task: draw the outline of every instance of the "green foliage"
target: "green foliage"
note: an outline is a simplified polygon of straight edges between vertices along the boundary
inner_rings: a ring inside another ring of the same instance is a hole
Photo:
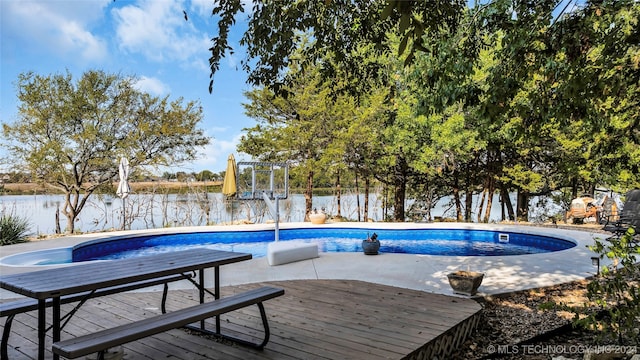
[[[327,149],[334,138],[333,128],[336,124],[332,102],[329,96],[330,89],[316,71],[310,71],[299,76],[295,84],[287,88],[288,96],[281,96],[266,88],[256,89],[244,94],[250,101],[244,105],[247,115],[257,120],[258,125],[245,130],[247,134],[242,137],[238,147],[239,151],[248,154],[261,161],[289,161],[297,165],[291,171],[291,176],[298,179],[304,179],[306,206],[307,214],[311,209],[315,172],[322,173],[323,164],[331,162],[326,154]]]
[[[640,318],[640,290],[638,281],[640,281],[640,268],[637,263],[636,257],[640,252],[640,244],[634,239],[635,229],[631,226],[626,233],[619,237],[611,237],[604,241],[596,240],[594,245],[589,248],[598,254],[601,259],[606,258],[610,260],[612,265],[602,267],[602,274],[591,281],[587,288],[587,297],[590,302],[581,308],[574,309],[577,316],[575,322],[579,325],[601,331],[603,336],[617,340],[621,346],[626,338],[636,342],[638,337],[637,329]]]
[[[519,2],[496,0],[466,10],[455,1],[448,5],[437,2],[372,1],[324,2],[289,1],[261,6],[250,18],[253,28],[244,40],[252,51],[250,57],[261,61],[245,68],[266,93],[249,97],[250,101],[263,103],[247,110],[265,120],[250,130],[240,147],[265,159],[285,158],[294,160],[293,177],[321,167],[328,177],[350,171],[366,179],[372,176],[394,189],[395,220],[404,220],[402,209],[405,193],[422,202],[421,208],[432,206],[420,193],[421,189],[438,196],[453,195],[458,219],[471,221],[472,195],[501,193],[510,218],[527,219],[531,195],[544,196],[569,187],[571,193],[601,185],[621,192],[640,185],[640,124],[639,107],[640,61],[639,31],[640,7],[637,1],[587,2],[579,9],[556,19],[552,18],[558,1]],[[335,36],[334,24],[353,26]],[[518,192],[518,202],[514,208],[506,194]],[[365,23],[376,36],[366,37],[360,32]],[[488,221],[489,201],[482,221]],[[337,15],[349,13],[350,17],[338,20]],[[442,16],[439,21],[429,9]],[[326,31],[329,23],[334,35]]]
[[[386,41],[388,33],[397,33],[402,37],[401,46],[393,50],[397,53],[404,54],[407,63],[411,62],[415,52],[425,48],[421,45],[425,35],[435,35],[443,25],[454,29],[460,15],[460,11],[466,3],[462,1],[403,1],[371,0],[337,1],[292,0],[269,2],[253,0],[247,27],[240,44],[246,46],[248,59],[241,64],[248,73],[248,83],[264,86],[279,94],[287,91],[286,87],[292,85],[284,74],[289,67],[296,64],[303,68],[314,65],[319,60],[330,56],[335,62],[325,63],[321,70],[326,79],[336,78],[336,71],[341,72],[351,80],[346,82],[356,86],[348,90],[352,94],[360,93],[373,83],[369,80],[378,79],[384,69],[382,64],[370,63],[363,67],[365,58],[356,50],[365,45],[373,45],[377,53],[392,52]],[[215,3],[212,14],[220,16],[217,34],[214,38],[209,61],[212,79],[218,68],[223,57],[234,52],[228,42],[229,29],[235,23],[234,17],[245,10],[244,0],[222,0]],[[300,39],[305,36],[316,40],[304,47],[302,54],[298,57]]]
[[[216,176],[211,171],[207,170],[203,170],[195,175],[196,180],[199,181],[211,181],[216,180]]]
[[[202,118],[202,108],[195,102],[185,102],[180,98],[170,102],[169,97],[159,98],[137,91],[134,86],[135,78],[109,74],[99,71],[87,71],[75,82],[70,73],[42,76],[32,72],[21,74],[16,82],[19,105],[18,119],[12,124],[4,123],[2,128],[4,140],[1,145],[7,148],[15,163],[14,167],[27,169],[37,181],[48,184],[64,193],[66,201],[61,211],[67,218],[67,231],[73,232],[75,221],[91,194],[101,187],[112,182],[118,176],[118,161],[121,156],[127,157],[132,168],[137,167],[178,164],[195,159],[198,147],[205,145],[209,140],[197,126]]]
[[[557,63],[563,65],[554,71],[562,70],[562,80],[557,88],[557,93],[562,95],[561,109],[565,112],[570,109],[575,117],[566,120],[579,121],[578,125],[584,129],[582,152],[578,170],[582,177],[609,184],[624,189],[637,187],[640,182],[640,100],[637,95],[640,90],[640,45],[637,40],[640,35],[640,5],[635,1],[590,2],[560,23],[554,46],[560,49]]]
[[[0,214],[0,246],[11,245],[28,241],[30,222],[25,218],[20,217],[9,213],[3,210]]]

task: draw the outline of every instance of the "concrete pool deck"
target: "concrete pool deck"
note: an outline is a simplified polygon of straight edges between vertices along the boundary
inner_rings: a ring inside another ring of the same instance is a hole
[[[447,274],[456,270],[470,270],[486,273],[483,282],[479,289],[479,295],[497,294],[548,286],[586,278],[595,275],[597,268],[592,264],[591,257],[596,255],[587,248],[596,238],[605,239],[607,234],[554,228],[493,224],[457,223],[432,223],[426,224],[404,223],[349,223],[343,222],[320,225],[305,223],[281,223],[279,229],[331,227],[339,228],[348,227],[374,229],[460,229],[514,232],[555,237],[575,242],[577,246],[566,250],[540,254],[509,256],[452,256],[397,254],[383,253],[370,257],[361,253],[339,253],[321,252],[317,258],[270,267],[265,256],[240,263],[228,265],[221,268],[221,286],[270,281],[313,279],[332,279],[359,280],[404,288],[448,295],[454,295],[448,283]],[[175,228],[101,233],[70,236],[0,247],[0,257],[31,251],[72,246],[86,241],[133,233],[160,234],[172,232],[232,231],[273,229],[275,224],[259,224],[255,225],[241,225]],[[0,275],[45,269],[49,266],[10,266],[0,265]],[[0,299],[16,297],[13,293],[1,290]],[[174,288],[188,287],[189,283],[177,283]]]

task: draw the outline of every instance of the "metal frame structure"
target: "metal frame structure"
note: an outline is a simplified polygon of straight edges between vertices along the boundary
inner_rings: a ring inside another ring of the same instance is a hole
[[[242,166],[250,166],[252,171],[251,188],[251,192],[238,192],[237,198],[243,200],[263,200],[265,203],[275,222],[275,242],[279,241],[279,200],[288,198],[289,189],[288,178],[288,162],[237,162],[237,170]],[[283,194],[276,192],[275,185],[275,176],[274,172],[276,167],[284,170]],[[261,173],[269,175],[269,189],[259,189],[257,185],[257,175]],[[239,170],[236,179],[236,187],[240,189],[238,182],[241,177]]]
[[[240,168],[243,166],[251,167],[252,171],[251,187],[251,191],[238,193],[237,198],[241,200],[262,200],[264,197],[263,193],[267,195],[271,200],[282,199],[287,199],[289,187],[288,180],[288,162],[237,162],[238,175],[236,179],[238,189],[242,188],[238,183],[241,176]],[[279,168],[284,169],[284,193],[277,193],[275,189],[275,173],[276,167]],[[269,174],[269,189],[259,189],[257,185],[257,175],[261,173],[264,174]]]

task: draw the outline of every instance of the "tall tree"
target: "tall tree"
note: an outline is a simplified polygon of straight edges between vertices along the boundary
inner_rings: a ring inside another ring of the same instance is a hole
[[[17,81],[18,98],[20,102],[18,120],[12,124],[3,124],[4,145],[16,161],[17,166],[25,166],[37,180],[62,191],[65,195],[65,202],[61,212],[67,217],[66,231],[73,232],[75,222],[90,196],[100,187],[111,183],[118,174],[118,161],[120,157],[128,157],[131,167],[179,164],[196,158],[197,148],[207,144],[209,140],[197,126],[203,117],[201,107],[195,102],[184,103],[183,99],[169,101],[168,97],[158,98],[137,91],[134,87],[135,78],[105,73],[101,71],[87,71],[75,83],[70,73],[42,76],[31,72],[20,75]]]
[[[563,80],[556,92],[563,95],[563,108],[572,110],[573,114],[579,115],[579,125],[585,134],[580,149],[581,158],[575,169],[577,179],[583,183],[609,184],[619,191],[640,186],[640,99],[638,95],[640,91],[640,3],[632,0],[616,1],[591,1],[559,23],[552,44],[558,50],[565,68]]]
[[[339,111],[336,115],[338,123],[336,127],[335,140],[331,144],[328,153],[336,155],[329,160],[339,164],[343,164],[355,174],[356,186],[356,191],[359,191],[358,179],[364,179],[364,196],[363,219],[368,222],[369,216],[369,195],[371,181],[379,171],[377,163],[384,151],[384,139],[382,132],[388,115],[389,105],[386,100],[389,93],[384,89],[374,89],[365,97],[360,100],[358,106],[355,99],[350,96],[341,96],[336,103]],[[357,218],[360,219],[360,211]]]
[[[425,51],[416,55],[414,65],[403,70],[404,89],[398,92],[403,106],[410,104],[411,110],[405,110],[406,114],[398,124],[416,139],[416,148],[410,152],[418,154],[410,164],[416,175],[413,186],[418,189],[429,189],[428,194],[442,194],[445,186],[448,193],[452,197],[457,219],[471,221],[471,200],[482,172],[479,160],[485,153],[486,142],[481,136],[480,120],[473,109],[478,103],[484,81],[482,76],[477,74],[480,70],[478,58],[484,58],[473,51],[470,42],[478,35],[470,31],[474,20],[472,12],[468,9],[461,18],[464,25],[454,29],[443,28],[442,31],[449,33],[448,37],[435,37],[424,40]],[[430,206],[428,199],[420,194],[411,194],[424,204]]]
[[[315,173],[322,168],[324,154],[333,137],[333,127],[335,123],[332,112],[332,103],[329,95],[330,89],[316,72],[310,72],[299,78],[302,80],[288,89],[289,97],[281,96],[266,88],[255,89],[244,94],[250,102],[243,104],[247,115],[257,120],[258,124],[251,128],[245,129],[246,133],[241,139],[238,150],[253,156],[262,161],[288,161],[292,163],[292,176],[303,176],[306,180],[305,187],[306,219],[312,210],[313,190]]]
[[[284,74],[298,51],[298,40],[305,34],[316,40],[304,49],[302,67],[315,66],[316,61],[330,54],[339,62],[339,67],[350,69],[346,73],[351,79],[362,80],[355,92],[359,92],[369,84],[366,79],[377,76],[377,69],[373,67],[361,67],[362,59],[356,49],[365,44],[374,44],[379,51],[390,51],[385,41],[389,31],[400,33],[402,40],[399,53],[407,52],[405,58],[410,62],[415,52],[421,48],[423,36],[437,30],[444,24],[454,29],[461,11],[467,2],[460,0],[412,1],[392,0],[333,0],[327,1],[305,0],[266,1],[254,0],[248,18],[248,28],[241,41],[241,45],[247,46],[248,59],[241,65],[249,73],[248,82],[254,85],[264,85],[277,92],[290,81]],[[210,63],[211,79],[209,90],[213,90],[213,78],[224,56],[234,51],[228,40],[229,31],[236,21],[235,17],[245,9],[247,2],[242,0],[220,0],[214,4],[213,15],[219,16],[217,35],[212,39]],[[330,78],[334,70],[330,64],[322,70]]]

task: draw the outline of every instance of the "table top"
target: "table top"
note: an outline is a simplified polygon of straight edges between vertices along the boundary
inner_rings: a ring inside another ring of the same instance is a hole
[[[251,259],[252,254],[208,249],[204,248],[186,250],[117,260],[93,261],[70,266],[9,275],[0,277],[0,287],[18,294],[37,299],[43,299],[136,282],[169,275],[182,273],[219,266]]]

